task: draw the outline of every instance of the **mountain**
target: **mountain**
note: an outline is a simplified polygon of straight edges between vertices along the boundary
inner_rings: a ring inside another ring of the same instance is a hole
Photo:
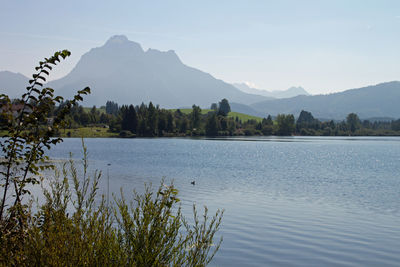
[[[254,94],[263,96],[267,97],[271,99],[275,99],[274,98],[271,94],[271,92],[264,90],[253,88],[249,86],[245,83],[233,83],[232,85],[243,92],[251,94]]]
[[[394,81],[356,89],[347,90],[342,92],[325,95],[305,96],[304,95],[291,98],[280,99],[264,101],[250,105],[255,110],[272,115],[276,115],[281,113],[299,115],[302,109],[311,112],[315,118],[336,119],[342,120],[351,112],[357,113],[360,118],[383,117],[400,118],[400,107],[399,103],[400,95],[400,81]]]
[[[84,54],[71,72],[61,79],[50,82],[48,86],[59,90],[61,95],[71,97],[74,92],[86,86],[91,88],[92,94],[85,98],[85,105],[104,105],[107,100],[111,100],[121,104],[138,104],[151,101],[165,108],[171,108],[195,104],[207,108],[213,103],[219,101],[223,98],[227,98],[230,102],[237,102],[247,104],[258,102],[267,99],[262,96],[244,93],[231,85],[215,78],[209,74],[183,64],[175,52],[171,50],[166,52],[153,49],[143,50],[140,44],[129,40],[124,36],[113,36],[102,47],[94,48]]]
[[[115,101],[121,104],[138,104],[151,101],[166,108],[186,107],[195,104],[208,108],[210,104],[226,98],[230,101],[232,110],[239,112],[257,116],[276,115],[281,113],[299,115],[301,110],[310,111],[316,118],[325,119],[344,119],[349,113],[354,112],[361,118],[400,118],[400,82],[396,81],[384,83],[327,95],[299,95],[290,98],[274,99],[266,96],[265,91],[248,87],[249,93],[243,92],[233,86],[215,78],[209,74],[183,64],[174,51],[163,52],[152,49],[144,51],[138,43],[130,41],[125,36],[113,36],[103,46],[92,49],[81,57],[80,61],[68,75],[47,85],[57,90],[57,94],[70,97],[78,90],[88,86],[92,88],[92,94],[85,98],[84,105],[104,105],[107,100]],[[21,74],[4,71],[0,71],[0,93],[6,93],[12,98],[20,96],[28,84],[28,78]],[[290,88],[285,96],[306,92],[301,88]],[[258,95],[264,92],[264,96]]]
[[[261,95],[266,97],[273,98],[287,98],[294,97],[300,95],[309,95],[309,94],[304,88],[300,87],[290,87],[289,89],[282,91],[274,90],[276,91],[270,91],[259,89],[253,88],[244,83],[234,83],[233,86],[246,93]]]
[[[19,73],[15,73],[7,71],[0,71],[0,94],[7,94],[10,98],[14,98],[21,97],[21,96],[24,92],[25,94],[26,88],[29,84],[28,85],[29,78]]]
[[[271,94],[276,98],[289,98],[301,95],[310,95],[305,89],[299,86],[300,87],[291,87],[286,90],[282,91],[272,91]]]
[[[247,105],[233,102],[230,103],[231,111],[245,114],[260,117],[267,117],[267,114],[266,114],[251,107]]]

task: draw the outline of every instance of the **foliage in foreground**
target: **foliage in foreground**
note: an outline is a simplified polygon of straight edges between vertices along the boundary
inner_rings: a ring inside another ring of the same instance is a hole
[[[63,140],[59,138],[50,138],[66,126],[66,118],[84,95],[90,93],[90,89],[86,88],[78,92],[73,99],[64,102],[62,97],[54,95],[54,90],[50,88],[41,88],[53,66],[70,55],[68,50],[58,52],[41,62],[21,99],[12,101],[5,95],[0,95],[0,120],[6,136],[0,140],[0,145],[3,157],[0,161],[0,185],[2,190],[0,201],[0,266],[177,266],[205,266],[211,261],[222,240],[214,247],[212,242],[221,222],[222,212],[218,212],[209,222],[206,209],[202,222],[194,210],[194,226],[190,226],[182,215],[178,204],[177,191],[173,186],[160,187],[155,193],[148,186],[144,194],[134,193],[134,201],[128,204],[123,195],[111,208],[102,196],[100,202],[96,197],[101,173],[95,173],[92,177],[88,175],[88,165],[86,149],[84,146],[83,171],[81,175],[71,160],[47,180],[40,178],[41,171],[53,169],[53,165],[49,163],[45,151]],[[32,200],[27,202],[26,196],[31,194],[32,187],[37,184],[41,184],[45,200],[44,204],[37,204],[36,212],[32,211]],[[61,103],[56,116],[51,115],[55,105]]]
[[[70,51],[64,50],[55,53],[52,57],[46,58],[35,68],[37,73],[33,74],[26,91],[19,100],[12,101],[7,95],[0,94],[0,119],[6,134],[0,141],[1,152],[3,157],[0,161],[0,185],[2,190],[0,201],[0,237],[9,232],[22,236],[25,231],[25,226],[27,218],[26,213],[27,206],[23,202],[24,195],[30,194],[29,186],[40,183],[38,176],[40,170],[53,168],[51,164],[46,164],[47,158],[45,151],[63,140],[59,138],[51,138],[64,124],[66,116],[79,101],[83,100],[82,96],[90,93],[90,88],[86,88],[77,92],[73,99],[65,101],[65,105],[61,108],[57,115],[49,120],[49,116],[55,105],[61,103],[64,99],[60,96],[56,96],[52,88],[42,88],[47,76],[56,64],[70,55]]]
[[[219,248],[222,238],[217,244],[213,244],[214,236],[219,228],[223,212],[219,211],[210,219],[206,210],[201,220],[194,206],[194,225],[189,224],[182,215],[180,207],[176,207],[179,200],[177,196],[178,191],[171,185],[167,186],[162,183],[158,190],[154,191],[147,185],[144,194],[134,193],[132,202],[128,203],[123,195],[120,199],[115,198],[116,205],[113,209],[107,203],[104,197],[96,201],[100,173],[96,173],[92,176],[87,175],[87,159],[84,155],[82,178],[72,160],[64,164],[61,171],[55,171],[55,175],[50,178],[48,188],[43,188],[45,203],[39,206],[36,213],[26,212],[26,223],[24,232],[20,235],[13,233],[3,232],[0,241],[1,248],[0,259],[0,264],[23,266],[100,266],[206,266],[212,259]]]

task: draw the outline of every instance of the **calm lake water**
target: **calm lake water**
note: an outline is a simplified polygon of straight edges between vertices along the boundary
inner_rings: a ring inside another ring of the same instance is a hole
[[[127,194],[132,189],[142,190],[144,182],[152,182],[156,187],[164,176],[167,181],[173,180],[180,193],[184,212],[189,218],[194,202],[199,208],[206,204],[212,214],[219,208],[226,209],[220,233],[224,239],[221,248],[212,262],[211,266],[400,266],[400,138],[394,137],[365,138],[299,137],[277,138],[175,139],[86,139],[92,171],[98,169],[103,171],[102,192],[106,193],[107,171],[110,178],[110,191],[118,193],[121,187]],[[64,143],[51,150],[51,158],[68,158],[70,151],[75,158],[82,158],[81,139],[65,139]],[[191,185],[192,180],[196,181],[195,186]]]

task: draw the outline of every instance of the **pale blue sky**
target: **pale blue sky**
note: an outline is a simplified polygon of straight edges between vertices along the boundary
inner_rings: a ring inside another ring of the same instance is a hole
[[[52,54],[56,50],[69,49],[73,55],[58,68],[52,77],[58,79],[70,71],[82,55],[91,48],[101,46],[111,35],[124,34],[131,40],[138,42],[146,49],[174,50],[185,64],[200,69],[228,82],[249,82],[259,88],[271,90],[284,90],[291,86],[302,86],[312,94],[333,92],[387,81],[400,80],[400,1],[337,0],[296,1],[236,1],[232,0],[194,1],[185,0],[177,1],[84,1],[48,1],[0,0],[0,70],[8,70],[29,75],[37,61]]]

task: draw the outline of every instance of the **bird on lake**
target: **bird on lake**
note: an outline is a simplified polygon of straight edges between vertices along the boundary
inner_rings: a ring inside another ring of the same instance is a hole
[[[194,185],[195,185],[195,181],[192,181],[191,184]]]

